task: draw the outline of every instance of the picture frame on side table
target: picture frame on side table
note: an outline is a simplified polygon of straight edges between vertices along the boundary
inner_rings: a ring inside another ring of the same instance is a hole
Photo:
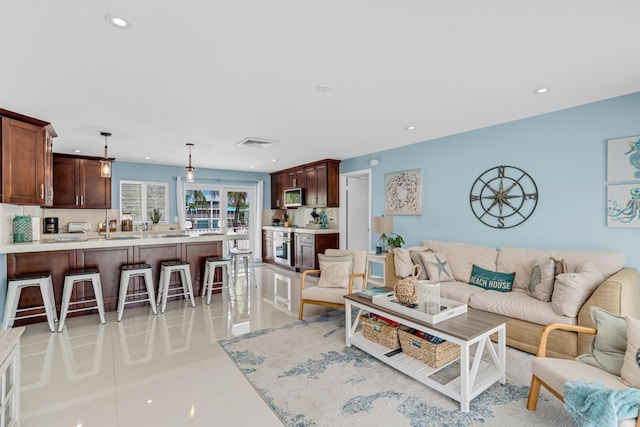
[[[385,214],[390,215],[422,215],[422,173],[421,169],[414,169],[405,171],[390,173],[385,174]]]
[[[629,137],[607,140],[607,181],[611,182],[640,181],[640,136]]]
[[[619,228],[640,228],[640,182],[633,184],[611,184],[607,186],[607,226]]]

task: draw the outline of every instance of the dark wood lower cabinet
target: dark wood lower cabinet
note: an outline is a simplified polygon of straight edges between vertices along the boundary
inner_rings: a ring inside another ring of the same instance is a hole
[[[149,263],[153,270],[154,288],[157,294],[161,262],[179,259],[187,260],[190,265],[194,296],[200,295],[203,283],[204,264],[207,257],[218,257],[222,255],[222,241],[209,241],[204,242],[83,249],[59,251],[7,254],[7,276],[12,277],[16,275],[46,271],[51,272],[57,311],[60,312],[65,273],[69,270],[92,267],[97,267],[100,271],[105,310],[114,312],[117,308],[120,282],[120,269],[123,264]],[[18,307],[21,309],[42,306],[42,301],[39,290],[35,288],[27,288],[22,291]],[[92,282],[85,282],[84,286],[76,285],[71,301],[82,301],[93,298]],[[132,278],[129,288],[129,293],[136,293],[144,291],[144,285],[141,278]],[[16,320],[16,326],[46,321],[44,317]],[[97,309],[88,309],[69,314],[69,317],[97,313]],[[26,312],[23,314],[34,314],[45,311],[36,308],[33,312]],[[179,274],[174,274],[171,280],[179,283]],[[219,269],[216,273],[216,280],[220,280],[221,273]],[[91,306],[95,303],[88,303],[84,306]],[[149,304],[142,301],[140,305]],[[83,308],[82,304],[75,308]],[[138,304],[131,304],[128,308]]]
[[[321,234],[295,232],[295,245],[296,251],[295,262],[296,270],[301,272],[312,269],[319,269],[318,259],[317,254],[324,254],[326,249],[334,249],[339,247],[339,233]]]

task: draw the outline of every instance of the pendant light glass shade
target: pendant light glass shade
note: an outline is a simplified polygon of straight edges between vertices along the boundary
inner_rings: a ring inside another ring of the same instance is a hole
[[[195,145],[192,143],[188,143],[186,144],[189,148],[189,160],[188,165],[186,168],[186,182],[191,183],[195,182],[195,176],[194,172],[195,168],[192,167],[191,160],[192,156],[191,155],[191,148]]]
[[[111,133],[107,132],[101,132],[100,134],[105,137],[104,159],[100,160],[101,172],[101,177],[107,178],[111,178],[111,173],[112,163],[108,157],[108,151],[107,140]]]

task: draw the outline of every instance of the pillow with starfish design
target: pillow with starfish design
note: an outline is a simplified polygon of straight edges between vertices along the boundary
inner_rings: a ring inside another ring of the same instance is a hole
[[[453,275],[445,252],[420,252],[419,255],[425,267],[430,280],[437,280],[443,282],[455,280]]]

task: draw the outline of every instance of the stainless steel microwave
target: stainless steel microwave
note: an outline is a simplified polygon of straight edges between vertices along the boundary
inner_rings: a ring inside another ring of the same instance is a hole
[[[303,206],[305,201],[304,198],[304,194],[305,192],[303,188],[293,188],[291,189],[284,190],[284,203],[285,207],[298,207]]]

